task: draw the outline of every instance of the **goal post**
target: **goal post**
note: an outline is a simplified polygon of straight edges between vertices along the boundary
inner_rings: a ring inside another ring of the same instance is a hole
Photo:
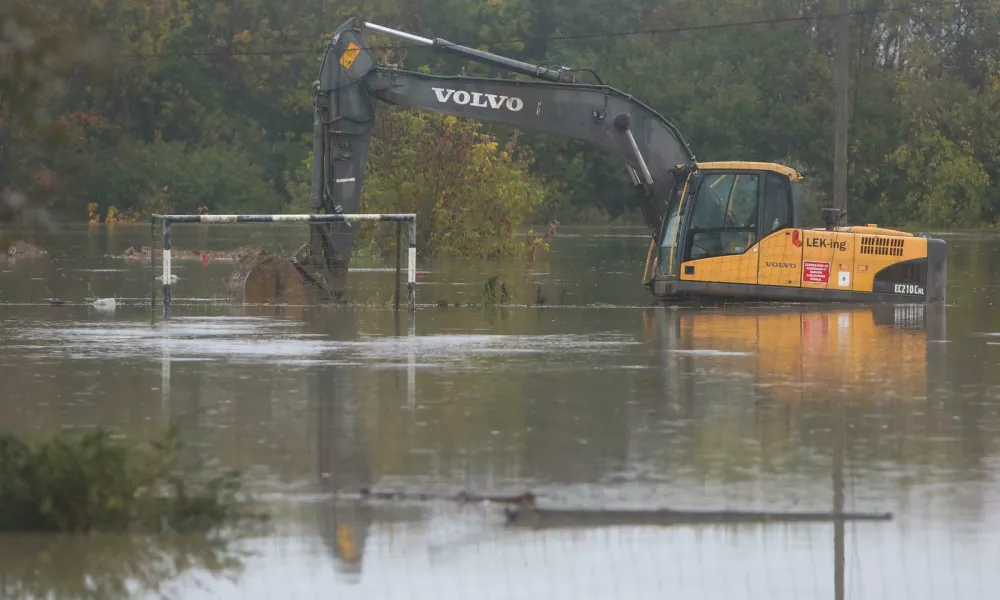
[[[399,286],[401,265],[399,260],[400,228],[404,222],[408,224],[407,291],[408,304],[411,311],[415,309],[416,247],[416,214],[410,213],[388,214],[382,213],[358,214],[242,214],[224,215],[190,214],[152,215],[151,226],[155,232],[156,222],[162,222],[162,259],[163,315],[168,317],[171,309],[171,286],[173,277],[171,257],[172,241],[172,224],[179,223],[222,224],[303,223],[397,222],[397,235],[396,286],[395,309],[399,308]],[[155,249],[151,249],[151,258],[155,274]]]

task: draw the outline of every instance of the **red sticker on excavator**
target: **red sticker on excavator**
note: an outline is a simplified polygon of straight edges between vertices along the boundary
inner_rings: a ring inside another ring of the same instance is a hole
[[[828,283],[830,274],[830,263],[817,261],[803,261],[802,281],[812,283]]]

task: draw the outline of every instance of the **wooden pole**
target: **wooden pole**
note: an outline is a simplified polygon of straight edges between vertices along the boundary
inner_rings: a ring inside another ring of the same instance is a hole
[[[839,209],[842,215],[847,209],[848,119],[849,111],[849,56],[851,51],[849,10],[847,0],[838,0],[838,9],[835,66],[835,95],[834,186],[833,192],[834,208]]]

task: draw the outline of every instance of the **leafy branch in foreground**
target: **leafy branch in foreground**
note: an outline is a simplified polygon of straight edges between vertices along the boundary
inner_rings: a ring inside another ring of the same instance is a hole
[[[0,506],[0,531],[22,530],[63,531],[119,530],[139,528],[207,529],[245,518],[264,517],[246,509],[241,497],[242,475],[237,471],[216,472],[184,460],[179,430],[173,425],[162,439],[133,447],[103,428],[83,431],[62,431],[48,439],[28,442],[12,433],[0,433]]]
[[[107,600],[141,597],[184,598],[184,579],[194,573],[232,580],[244,573],[247,561],[255,553],[239,546],[249,533],[233,527],[233,531],[170,535],[155,533],[93,533],[86,535],[6,534],[6,543],[0,546],[0,598],[44,599],[55,598],[99,598]]]

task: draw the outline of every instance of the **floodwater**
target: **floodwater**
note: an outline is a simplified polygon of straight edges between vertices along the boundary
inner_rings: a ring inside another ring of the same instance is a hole
[[[992,599],[1000,587],[1000,313],[992,306],[1000,288],[1000,238],[981,233],[949,235],[949,306],[836,307],[653,308],[640,280],[648,239],[635,230],[563,230],[550,251],[528,265],[465,261],[421,262],[415,314],[392,311],[393,273],[363,262],[352,276],[350,307],[240,307],[222,301],[231,264],[175,261],[174,315],[166,321],[150,303],[151,265],[113,257],[150,241],[148,226],[111,229],[74,227],[18,233],[50,251],[47,261],[0,265],[0,428],[36,435],[71,426],[105,425],[137,439],[156,436],[175,418],[200,457],[247,470],[253,490],[275,517],[266,528],[236,537],[0,535],[0,593],[3,597],[358,598],[545,598]],[[594,520],[544,529],[505,526],[501,507],[447,502],[361,502],[355,495],[363,487],[433,493],[534,493],[543,507],[819,511],[892,512],[890,521],[738,524],[603,524]],[[176,226],[174,249],[225,249],[253,241],[292,253],[302,240],[301,228]],[[511,307],[456,307],[454,302],[480,302],[484,280],[499,274],[512,291]],[[112,310],[93,307],[93,299],[115,297]]]

